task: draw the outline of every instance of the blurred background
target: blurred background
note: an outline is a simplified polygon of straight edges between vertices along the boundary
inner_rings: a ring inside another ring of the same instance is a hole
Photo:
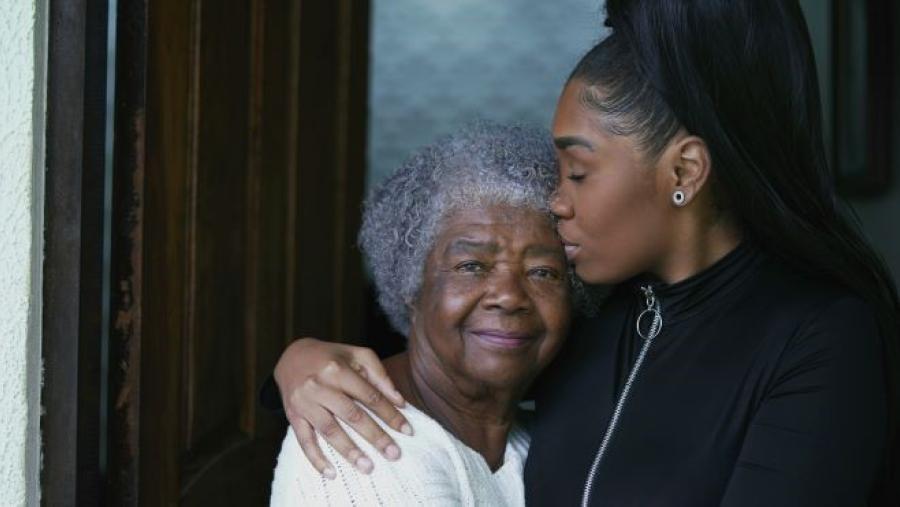
[[[47,180],[42,352],[46,371],[43,389],[41,494],[43,504],[172,505],[265,505],[275,456],[286,427],[283,417],[260,408],[256,395],[286,343],[303,335],[370,345],[386,356],[403,346],[378,309],[354,242],[363,196],[414,150],[476,117],[549,126],[557,95],[577,59],[604,35],[601,0],[332,0],[74,0],[42,3],[47,29]],[[900,190],[893,182],[896,145],[898,41],[891,28],[896,16],[891,1],[803,0],[819,66],[827,140],[842,196],[859,215],[863,229],[896,272],[900,274]]]

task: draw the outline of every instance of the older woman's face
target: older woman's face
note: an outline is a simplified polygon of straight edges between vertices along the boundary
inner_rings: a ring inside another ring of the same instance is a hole
[[[458,385],[467,381],[499,388],[521,387],[551,360],[564,339],[570,319],[570,302],[564,253],[549,217],[538,212],[501,206],[460,211],[447,218],[427,260],[418,300],[414,306],[410,350],[414,360],[427,368],[439,367]]]
[[[671,213],[668,196],[661,192],[658,172],[643,160],[643,155],[631,138],[607,133],[600,125],[601,117],[580,100],[585,84],[574,79],[564,89],[558,103],[553,128],[553,134],[559,158],[560,184],[551,208],[558,218],[558,231],[566,245],[566,253],[581,278],[590,283],[614,284],[643,272],[656,269],[655,264],[664,251],[670,229],[668,219]]]

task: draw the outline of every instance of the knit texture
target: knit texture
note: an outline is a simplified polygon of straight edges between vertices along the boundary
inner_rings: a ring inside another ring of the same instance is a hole
[[[271,499],[271,506],[495,506],[524,506],[523,467],[529,444],[528,433],[515,426],[509,436],[503,465],[493,474],[481,455],[461,442],[434,420],[408,403],[401,411],[413,427],[416,435],[410,437],[391,429],[375,418],[403,450],[400,461],[390,462],[348,427],[343,427],[354,441],[373,461],[375,468],[370,475],[362,474],[349,464],[319,436],[319,445],[335,469],[337,478],[329,480],[321,476],[305,458],[292,431],[288,429],[275,470]]]

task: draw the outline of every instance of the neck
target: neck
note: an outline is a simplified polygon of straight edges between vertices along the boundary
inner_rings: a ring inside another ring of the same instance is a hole
[[[495,471],[502,466],[509,432],[514,420],[517,402],[521,393],[501,392],[488,388],[482,383],[453,378],[444,371],[439,362],[432,360],[427,353],[418,349],[415,338],[410,338],[410,350],[387,359],[385,365],[388,374],[406,400],[435,420],[462,442],[483,456],[491,470]]]
[[[725,217],[719,217],[714,220],[703,220],[692,217],[671,228],[672,233],[667,254],[652,273],[668,284],[680,282],[710,267],[735,249],[741,243],[741,234],[731,221]]]

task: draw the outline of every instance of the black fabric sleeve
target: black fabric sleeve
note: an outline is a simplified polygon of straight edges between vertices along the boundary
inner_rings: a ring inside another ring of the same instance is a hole
[[[873,314],[863,302],[854,298],[843,298],[824,308],[799,331],[785,347],[757,411],[749,426],[738,460],[721,505],[729,507],[757,505],[776,506],[850,506],[865,505],[873,483],[882,466],[887,429],[886,391],[878,329]]]
[[[259,404],[265,409],[276,414],[284,414],[281,396],[277,385],[272,374],[270,374],[266,379],[259,390]]]

